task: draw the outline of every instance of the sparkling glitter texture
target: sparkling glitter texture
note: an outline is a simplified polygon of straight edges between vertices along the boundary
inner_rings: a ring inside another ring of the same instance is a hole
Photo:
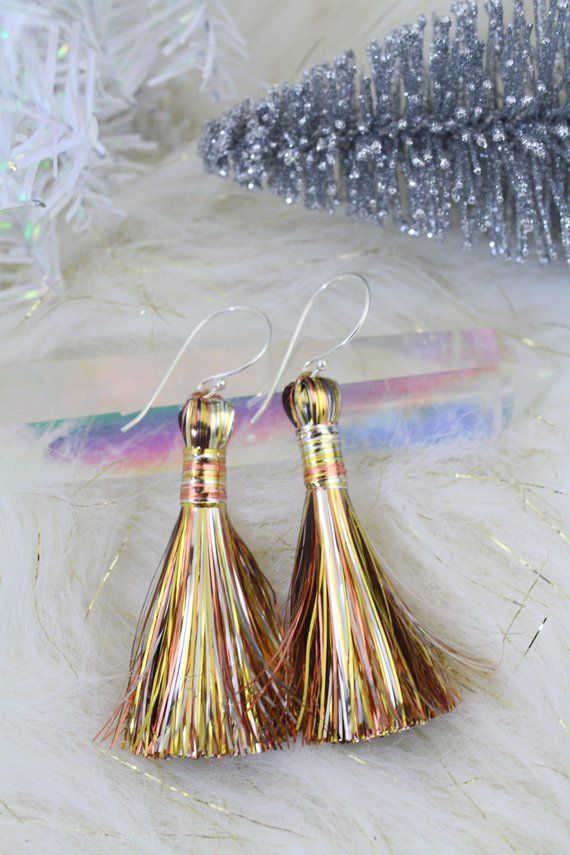
[[[500,1],[487,1],[488,29],[486,41],[479,38],[476,3],[454,4],[455,28],[448,17],[435,17],[427,62],[424,53],[425,17],[392,32],[381,47],[375,40],[369,45],[370,72],[358,78],[353,52],[347,51],[332,64],[317,65],[304,73],[301,83],[273,88],[262,100],[246,100],[219,119],[207,123],[199,147],[207,170],[225,177],[233,173],[236,181],[253,191],[268,185],[289,204],[302,199],[307,207],[332,212],[343,203],[349,215],[382,224],[388,216],[409,235],[441,238],[456,221],[461,225],[465,248],[470,247],[478,231],[486,235],[492,253],[523,260],[532,250],[542,262],[554,259],[559,248],[570,263],[569,162],[570,158],[569,85],[570,12],[568,0],[535,0],[534,25],[526,20],[522,3],[515,2],[513,22],[506,26]]]

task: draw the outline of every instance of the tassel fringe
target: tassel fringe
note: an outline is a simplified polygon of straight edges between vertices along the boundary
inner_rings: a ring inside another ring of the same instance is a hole
[[[381,736],[419,724],[454,708],[458,699],[442,654],[427,635],[402,607],[357,519],[350,499],[345,490],[317,490],[309,493],[306,500],[290,601],[291,623],[285,643],[290,659],[290,672],[288,676],[298,699],[297,726],[306,742],[347,742]]]
[[[284,407],[298,430],[307,489],[290,595],[290,625],[282,646],[280,662],[291,689],[296,716],[296,727],[306,742],[350,742],[380,736],[421,724],[454,708],[459,698],[452,676],[452,670],[441,645],[422,628],[399,599],[390,580],[359,523],[348,493],[336,422],[340,413],[340,394],[336,382],[304,374],[284,391]]]
[[[198,394],[189,400],[181,424],[189,443],[210,443],[211,448],[193,445],[186,449],[181,499],[183,504],[153,589],[147,598],[135,637],[126,696],[99,736],[136,753],[151,757],[213,757],[260,752],[282,746],[291,733],[284,689],[280,686],[267,665],[274,657],[281,638],[281,627],[275,611],[273,593],[250,552],[229,521],[225,503],[225,445],[233,423],[233,410],[218,396],[205,399]],[[211,426],[203,437],[204,425]]]

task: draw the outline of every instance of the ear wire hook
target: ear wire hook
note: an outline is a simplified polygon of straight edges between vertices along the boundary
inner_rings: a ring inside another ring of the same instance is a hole
[[[267,326],[266,340],[261,348],[254,357],[235,368],[207,376],[197,386],[197,391],[202,391],[207,384],[214,384],[206,393],[206,398],[226,386],[226,378],[233,376],[252,366],[267,352],[272,336],[272,327],[269,317],[262,311],[252,307],[240,305],[236,305],[217,310],[209,314],[196,325],[174,358],[171,364],[145,407],[129,422],[120,429],[123,434],[139,423],[147,414],[170,377],[187,348],[202,328],[212,320],[220,315],[237,312],[244,312],[254,315],[263,319]]]
[[[326,357],[335,352],[350,342],[361,328],[367,316],[369,310],[371,297],[369,284],[367,280],[362,274],[352,272],[342,274],[322,284],[313,294],[304,307],[287,349],[272,385],[260,407],[251,420],[251,424],[255,423],[266,410],[284,372],[298,339],[307,316],[322,293],[335,283],[350,277],[355,278],[361,282],[365,290],[365,297],[363,310],[357,323],[347,336],[338,343],[326,351],[306,361],[303,366],[304,371],[316,362],[316,367],[313,373],[317,374],[326,367],[327,363]]]

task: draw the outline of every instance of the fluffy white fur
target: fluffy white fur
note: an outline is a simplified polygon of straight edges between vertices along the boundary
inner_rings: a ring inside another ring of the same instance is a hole
[[[209,762],[146,762],[91,742],[121,692],[137,614],[177,513],[178,476],[112,479],[70,461],[46,463],[41,444],[3,443],[0,489],[1,566],[0,823],[3,850],[13,852],[450,852],[567,852],[568,752],[567,644],[568,560],[568,272],[564,267],[515,266],[490,259],[483,245],[469,255],[460,254],[457,234],[442,247],[364,225],[286,207],[270,194],[253,196],[203,174],[192,143],[168,157],[119,200],[129,215],[123,222],[104,222],[79,244],[71,240],[65,249],[68,290],[62,298],[39,305],[28,318],[19,309],[1,317],[0,357],[7,374],[12,362],[115,353],[160,353],[180,343],[195,319],[230,302],[250,302],[271,313],[279,340],[289,335],[304,299],[326,277],[355,268],[369,276],[374,294],[366,334],[492,326],[501,333],[506,358],[546,370],[541,391],[496,440],[348,457],[350,483],[358,511],[419,615],[441,634],[499,662],[493,677],[476,681],[455,713],[413,732],[360,745],[301,748],[259,757]],[[423,10],[412,1],[384,13],[377,3],[276,3],[229,4],[249,42],[258,76],[280,80],[295,75],[296,67],[365,41]],[[303,492],[297,459],[283,467],[230,473],[230,509],[235,522],[283,600],[291,568]],[[332,300],[322,308],[318,337],[342,331],[345,302]],[[187,361],[188,389],[206,371],[197,349]],[[87,618],[85,613],[117,551],[121,554]],[[546,623],[528,652],[528,646],[545,617]]]

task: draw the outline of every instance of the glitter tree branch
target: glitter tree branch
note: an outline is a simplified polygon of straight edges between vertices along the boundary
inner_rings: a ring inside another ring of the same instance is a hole
[[[513,23],[506,25],[500,0],[487,1],[488,29],[485,41],[479,36],[477,3],[461,2],[454,6],[455,28],[448,17],[435,17],[430,48],[425,58],[425,18],[391,32],[382,46],[373,40],[368,50],[370,69],[358,78],[353,52],[348,51],[331,64],[317,65],[304,73],[301,83],[274,88],[262,100],[247,100],[205,127],[200,149],[207,170],[225,177],[232,174],[237,182],[253,191],[268,186],[289,204],[301,200],[307,207],[332,212],[342,204],[349,215],[381,224],[389,218],[408,235],[442,238],[454,223],[461,225],[464,247],[471,247],[478,233],[484,233],[493,254],[523,260],[532,250],[542,262],[555,259],[559,247],[570,262],[569,162],[570,158],[570,17],[568,0],[536,0],[534,25],[526,21],[522,3],[515,0]]]

